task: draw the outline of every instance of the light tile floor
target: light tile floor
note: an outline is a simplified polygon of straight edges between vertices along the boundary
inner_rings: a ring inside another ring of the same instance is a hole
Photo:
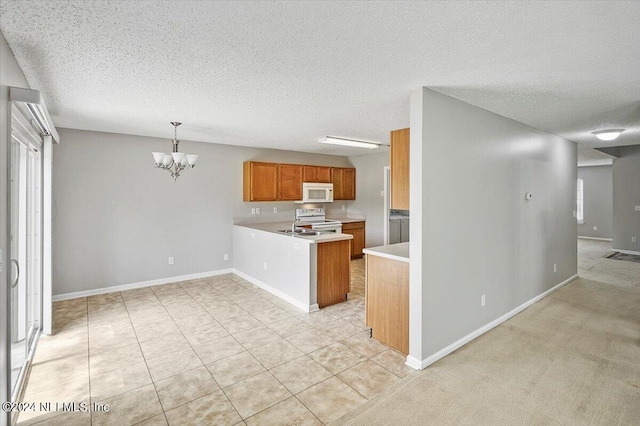
[[[54,304],[55,334],[40,339],[23,402],[65,402],[109,404],[109,412],[76,413],[28,411],[20,414],[20,424],[44,423],[54,425],[146,424],[150,425],[205,424],[227,425],[322,424],[333,421],[381,392],[414,371],[404,365],[405,356],[370,338],[364,323],[364,260],[354,260],[352,264],[352,283],[348,301],[308,314],[232,274],[59,302]]]

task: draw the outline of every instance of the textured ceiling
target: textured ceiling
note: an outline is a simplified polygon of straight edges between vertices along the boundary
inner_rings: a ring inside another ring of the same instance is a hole
[[[181,120],[180,139],[349,155],[363,150],[325,146],[315,141],[326,134],[388,143],[388,131],[409,126],[409,92],[424,85],[470,103],[578,142],[583,147],[606,146],[589,133],[604,128],[623,127],[628,129],[614,144],[640,144],[640,2],[319,2],[95,1],[0,1],[0,27],[32,87],[42,91],[57,126],[170,138],[173,130],[168,121]]]

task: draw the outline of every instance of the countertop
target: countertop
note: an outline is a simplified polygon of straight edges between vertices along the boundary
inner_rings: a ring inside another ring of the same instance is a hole
[[[363,222],[367,220],[363,217],[347,216],[330,216],[332,217],[326,219],[329,220],[338,221],[344,224],[344,223],[348,223]]]
[[[278,235],[284,238],[292,238],[309,241],[311,243],[319,243],[335,241],[348,240],[353,239],[353,236],[348,234],[336,233],[312,236],[306,236],[286,234],[276,231],[286,229],[291,229],[292,221],[286,222],[277,222],[255,223],[249,223],[237,224],[233,225],[261,231],[268,232]],[[302,221],[297,225],[303,225]]]
[[[389,218],[389,220],[399,220],[410,219],[410,217],[409,216],[401,215],[391,215]]]
[[[405,242],[403,243],[393,244],[389,245],[367,248],[362,251],[366,254],[383,257],[391,259],[409,263],[410,259],[409,252],[410,242]]]

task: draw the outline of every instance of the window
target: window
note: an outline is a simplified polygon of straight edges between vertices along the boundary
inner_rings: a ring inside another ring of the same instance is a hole
[[[580,224],[584,223],[584,200],[583,183],[583,179],[578,179],[577,182],[577,220]]]

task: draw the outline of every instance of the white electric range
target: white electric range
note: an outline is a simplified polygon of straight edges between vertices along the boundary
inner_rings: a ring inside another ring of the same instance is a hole
[[[342,233],[342,222],[336,221],[326,220],[325,209],[323,208],[311,208],[309,209],[296,209],[296,214],[295,218],[301,222],[311,225],[311,229],[318,231],[325,232]]]

